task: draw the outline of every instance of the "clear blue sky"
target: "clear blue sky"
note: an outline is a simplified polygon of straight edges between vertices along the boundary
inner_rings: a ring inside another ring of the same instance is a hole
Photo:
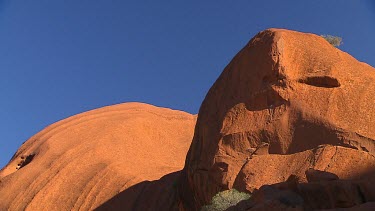
[[[132,101],[144,102],[155,105],[196,113],[207,91],[233,56],[258,32],[270,27],[285,28],[319,34],[330,34],[343,37],[344,44],[341,49],[351,54],[359,60],[375,66],[375,0],[349,0],[279,1],[220,0],[202,1],[177,1],[75,0],[19,0],[15,1],[0,0],[0,138],[0,167],[6,164],[21,144],[31,136],[52,123],[78,113],[107,105]]]

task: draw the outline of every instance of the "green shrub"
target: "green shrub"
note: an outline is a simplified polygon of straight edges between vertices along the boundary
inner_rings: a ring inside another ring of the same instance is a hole
[[[201,211],[223,211],[230,207],[235,205],[244,200],[250,199],[250,195],[246,193],[240,192],[234,189],[230,189],[232,190],[226,190],[218,193],[212,198],[211,203],[212,204],[208,205],[202,207]]]
[[[327,35],[321,35],[324,39],[328,41],[329,43],[335,47],[337,47],[341,45],[342,43],[342,38],[337,36]]]

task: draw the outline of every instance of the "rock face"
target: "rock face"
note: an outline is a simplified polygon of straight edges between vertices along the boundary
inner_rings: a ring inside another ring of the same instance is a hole
[[[259,33],[238,53],[211,88],[201,106],[196,124],[195,116],[182,112],[134,103],[117,105],[91,111],[63,120],[48,127],[25,142],[5,168],[0,171],[0,210],[92,210],[198,210],[204,205],[208,204],[213,196],[220,191],[233,188],[252,194],[251,198],[233,206],[228,210],[328,210],[346,208],[354,210],[375,210],[375,111],[375,69],[332,46],[320,36],[279,29],[270,29]],[[182,171],[183,163],[186,154],[185,166]]]
[[[308,200],[309,196],[319,197],[317,187],[324,183],[332,183],[345,184],[340,180],[349,180],[359,184],[360,190],[370,189],[369,184],[360,181],[371,180],[374,184],[375,160],[375,111],[375,69],[364,63],[359,62],[349,55],[332,46],[320,36],[280,29],[270,29],[259,33],[237,54],[210,89],[200,109],[193,141],[188,153],[179,188],[181,208],[195,210],[208,203],[217,192],[227,189],[234,188],[252,193],[266,185],[286,182],[290,176],[294,176],[297,181],[294,188],[300,190],[297,194],[301,194],[306,206],[316,203]],[[333,201],[322,207],[311,207],[317,209],[355,206],[375,199],[371,191],[361,198],[362,191],[352,192],[337,205]],[[326,194],[334,195],[337,188],[331,188]],[[342,188],[342,193],[351,189]]]
[[[179,173],[183,166],[186,154],[192,139],[196,117],[187,113],[139,103],[127,103],[102,108],[80,114],[55,123],[33,136],[23,144],[10,161],[0,172],[0,210],[82,210],[103,209],[147,210],[160,207],[169,208],[173,202],[173,187]],[[148,198],[148,203],[141,203]]]

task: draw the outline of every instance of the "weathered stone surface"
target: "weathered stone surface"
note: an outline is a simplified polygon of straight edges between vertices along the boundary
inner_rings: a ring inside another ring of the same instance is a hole
[[[125,103],[94,110],[70,117],[49,126],[29,139],[22,145],[8,164],[0,172],[0,210],[91,210],[100,206],[100,209],[148,210],[146,208],[154,209],[160,207],[162,211],[173,203],[175,191],[172,187],[183,165],[187,151],[192,139],[195,122],[195,116],[184,112],[138,103]],[[147,203],[141,204],[145,199]]]
[[[285,181],[293,173],[301,178],[301,182],[307,182],[305,172],[309,168],[336,174],[340,179],[351,178],[362,178],[362,174],[375,168],[373,157],[375,153],[375,111],[375,71],[373,67],[356,60],[348,54],[332,46],[320,36],[281,29],[270,29],[259,33],[237,54],[210,89],[199,111],[195,133],[181,178],[181,205],[187,209],[196,209],[209,202],[213,195],[222,190],[236,188],[251,191],[264,185]],[[319,148],[320,145],[331,145],[326,147]],[[351,162],[352,158],[361,163]],[[316,152],[323,153],[320,157]]]
[[[209,91],[200,109],[193,138],[195,116],[181,112],[135,103],[112,106],[80,114],[51,125],[25,142],[5,168],[0,171],[0,209],[21,210],[40,210],[41,206],[47,210],[76,210],[80,209],[117,210],[199,210],[202,205],[208,204],[213,196],[220,191],[233,188],[253,194],[250,200],[242,202],[229,210],[295,210],[328,209],[373,210],[375,199],[375,105],[375,69],[332,46],[320,36],[281,29],[270,29],[259,33],[236,55]],[[182,172],[183,160],[192,137],[192,141]]]
[[[369,170],[373,168],[375,164],[375,158],[370,153],[340,146],[333,146],[328,145],[297,153],[285,155],[274,154],[259,156],[254,156],[246,162],[239,172],[233,187],[239,190],[252,192],[257,189],[266,184],[274,184],[286,181],[291,175],[295,175],[298,179],[299,183],[326,181],[341,179],[347,180],[350,179],[362,179],[369,178],[372,174]]]

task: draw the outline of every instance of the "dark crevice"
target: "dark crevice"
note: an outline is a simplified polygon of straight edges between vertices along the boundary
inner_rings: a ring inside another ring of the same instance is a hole
[[[35,155],[36,154],[32,154],[25,156],[21,156],[21,160],[17,165],[16,169],[18,170],[24,167],[30,163],[33,159]]]
[[[361,149],[366,152],[370,152],[369,151],[366,147],[361,146]]]
[[[338,143],[337,146],[346,147],[344,148],[349,148],[353,149],[358,150],[358,148],[352,145],[345,143]]]
[[[302,79],[299,80],[300,83],[304,83],[308,85],[319,87],[328,88],[333,88],[340,87],[340,85],[339,81],[335,78],[328,76],[312,76],[314,77],[309,77]]]
[[[367,201],[365,196],[363,192],[364,191],[362,191],[360,186],[357,186],[357,188],[358,194],[360,198],[362,201],[362,203],[366,203]]]

